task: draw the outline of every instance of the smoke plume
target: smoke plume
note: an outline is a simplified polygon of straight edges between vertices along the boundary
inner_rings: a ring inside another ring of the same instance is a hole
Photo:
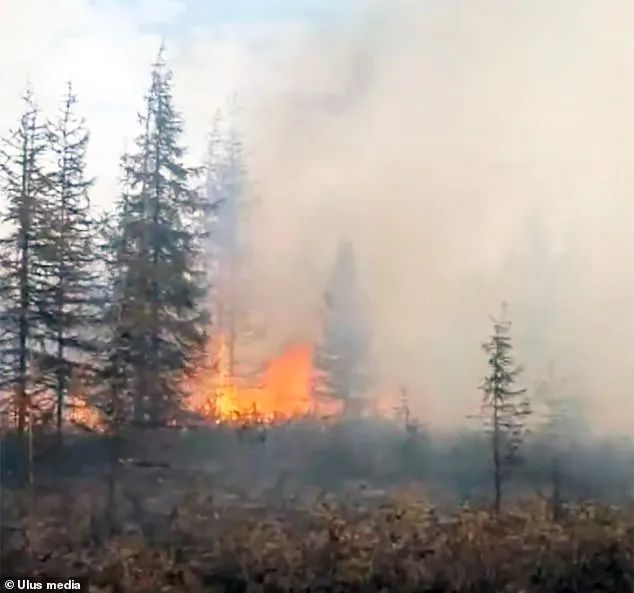
[[[633,210],[634,100],[634,5],[624,0],[602,3],[585,0],[481,1],[418,1],[355,2],[354,17],[306,28],[283,55],[276,55],[258,72],[258,86],[245,94],[252,179],[257,200],[253,216],[254,296],[287,339],[315,334],[321,294],[337,241],[343,236],[354,243],[373,311],[375,362],[387,384],[408,383],[418,415],[430,423],[459,422],[479,405],[478,383],[486,370],[486,358],[480,347],[503,300],[509,302],[519,362],[525,365],[524,383],[531,389],[551,362],[567,377],[573,391],[586,405],[591,422],[604,429],[626,429],[634,418],[633,381],[634,288],[630,266],[634,256]]]

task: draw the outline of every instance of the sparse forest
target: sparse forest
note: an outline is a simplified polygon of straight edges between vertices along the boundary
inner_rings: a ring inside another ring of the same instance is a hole
[[[520,352],[516,359],[511,322],[513,307],[504,307],[484,345],[472,345],[487,370],[481,385],[473,385],[472,416],[451,430],[438,431],[412,408],[417,395],[406,386],[379,395],[372,362],[373,322],[353,242],[341,237],[325,284],[314,343],[293,345],[275,359],[256,362],[243,353],[267,334],[249,310],[249,251],[244,220],[250,205],[248,159],[236,109],[219,115],[210,134],[208,155],[201,167],[189,167],[183,135],[184,122],[174,99],[172,73],[161,49],[151,70],[133,145],[121,155],[119,189],[110,212],[99,213],[90,202],[94,180],[85,172],[91,125],[81,117],[81,101],[70,83],[55,115],[39,112],[36,89],[26,89],[22,111],[0,149],[0,403],[2,412],[0,566],[2,574],[89,576],[94,592],[190,591],[241,592],[581,593],[634,591],[634,448],[628,440],[593,436],[574,397],[554,363],[537,387],[524,385]]]

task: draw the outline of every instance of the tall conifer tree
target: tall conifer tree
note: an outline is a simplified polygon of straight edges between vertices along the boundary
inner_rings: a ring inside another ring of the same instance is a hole
[[[113,276],[118,284],[114,335],[119,342],[119,352],[125,352],[125,368],[129,379],[128,388],[132,394],[134,419],[136,423],[158,425],[168,423],[181,402],[183,373],[189,369],[192,358],[204,344],[207,318],[204,308],[207,281],[200,262],[206,202],[192,186],[198,172],[183,163],[184,151],[179,142],[183,129],[181,117],[174,107],[172,96],[172,76],[164,61],[162,48],[152,70],[151,83],[144,111],[139,117],[142,131],[136,141],[135,150],[124,160],[125,176],[130,186],[119,207],[116,233],[119,246]]]
[[[6,209],[2,212],[1,227],[5,231],[0,243],[0,359],[2,366],[1,391],[15,393],[15,411],[17,427],[20,432],[24,431],[29,421],[33,397],[43,390],[37,370],[42,364],[44,341],[42,314],[46,273],[43,254],[45,248],[44,233],[48,223],[48,197],[52,180],[44,167],[48,145],[47,131],[34,100],[32,92],[29,88],[25,94],[23,111],[17,127],[2,143],[0,170]]]
[[[92,182],[85,174],[86,150],[90,136],[83,121],[75,115],[76,97],[69,83],[58,117],[49,124],[49,138],[53,161],[48,209],[48,221],[42,235],[45,246],[43,255],[47,273],[42,309],[46,330],[46,341],[49,352],[43,370],[44,377],[55,394],[57,432],[61,435],[64,407],[72,379],[79,374],[88,361],[85,354],[94,349],[95,317],[97,271],[95,267],[95,244],[93,238],[95,226],[92,220],[88,192]]]

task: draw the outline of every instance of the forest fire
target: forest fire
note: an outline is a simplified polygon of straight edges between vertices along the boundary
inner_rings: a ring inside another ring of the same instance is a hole
[[[313,347],[309,344],[294,345],[268,363],[258,384],[242,386],[231,371],[229,341],[225,335],[210,344],[208,357],[214,360],[212,364],[202,365],[188,382],[186,389],[190,395],[187,401],[187,408],[217,422],[271,422],[309,416],[322,417],[336,415],[341,412],[340,402],[318,398],[313,394]]]
[[[67,412],[66,416],[68,421],[74,426],[80,427],[89,431],[101,433],[107,431],[107,424],[104,418],[95,407],[91,406],[88,400],[77,393],[70,393],[67,405]]]

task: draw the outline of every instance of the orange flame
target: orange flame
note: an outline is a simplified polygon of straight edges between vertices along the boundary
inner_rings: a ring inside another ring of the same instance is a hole
[[[78,426],[91,431],[101,433],[105,432],[107,427],[106,422],[102,415],[92,406],[88,402],[80,393],[69,394],[66,416],[68,421],[73,425]]]
[[[72,425],[82,427],[91,431],[102,433],[106,431],[107,427],[106,419],[103,416],[95,407],[91,405],[86,397],[86,388],[81,376],[75,375],[72,379],[69,388],[69,392],[67,397],[65,413],[66,419]]]
[[[262,376],[262,384],[243,387],[238,385],[230,370],[228,341],[226,336],[221,336],[215,344],[211,344],[210,352],[213,364],[200,367],[187,387],[187,391],[191,394],[187,403],[190,409],[216,421],[224,422],[249,420],[269,422],[307,416],[328,416],[338,414],[341,410],[340,402],[315,397],[312,392],[313,368],[313,347],[309,344],[299,344],[291,347],[268,364]]]

